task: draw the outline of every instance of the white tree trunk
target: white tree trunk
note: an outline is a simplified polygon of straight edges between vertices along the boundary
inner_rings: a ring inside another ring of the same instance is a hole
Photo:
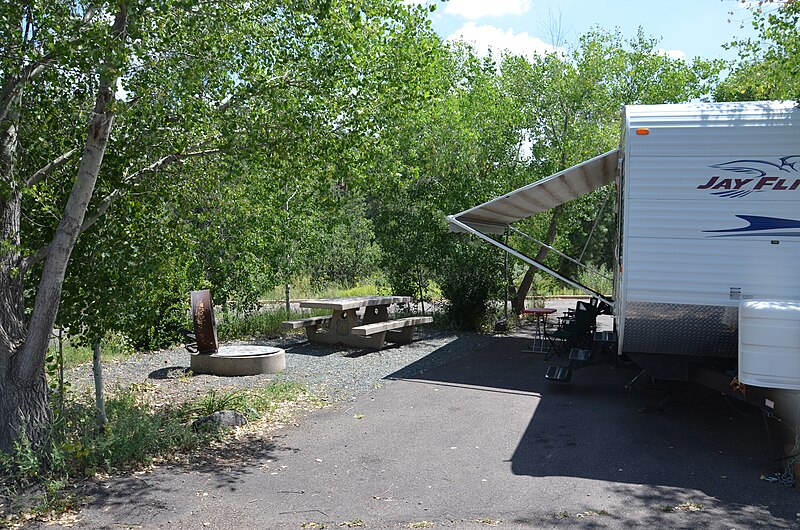
[[[99,340],[93,347],[93,371],[95,391],[95,396],[98,424],[104,430],[108,422],[105,407],[105,403],[103,389],[103,377],[101,359],[101,348]]]
[[[0,451],[7,451],[12,448],[15,440],[24,435],[35,447],[45,440],[50,419],[45,372],[45,359],[50,337],[56,318],[66,271],[70,256],[78,237],[95,185],[113,124],[112,103],[117,80],[111,69],[107,68],[100,73],[100,85],[79,168],[64,211],[50,245],[38,288],[28,329],[24,333],[22,281],[24,273],[20,256],[7,249],[1,253],[0,288],[15,287],[9,306],[0,308],[0,440]],[[13,172],[17,146],[15,119],[11,121],[12,125],[3,132],[0,154],[0,173],[3,183],[18,193]],[[18,246],[19,236],[20,202],[12,195],[0,197],[1,229],[4,237],[15,232]],[[127,23],[127,13],[123,1],[112,31],[118,38],[124,38]],[[9,116],[18,111],[22,93],[20,88],[19,97]]]

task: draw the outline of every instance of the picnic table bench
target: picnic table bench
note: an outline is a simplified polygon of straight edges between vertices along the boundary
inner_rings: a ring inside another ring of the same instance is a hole
[[[388,342],[406,343],[411,341],[415,326],[432,322],[432,317],[411,317],[389,320],[388,308],[391,304],[410,303],[412,297],[402,296],[364,296],[330,299],[307,300],[300,302],[300,308],[328,309],[332,311],[331,316],[320,316],[283,322],[282,329],[294,329],[305,328],[308,339],[312,341],[331,344],[342,344],[360,348],[381,349]],[[328,323],[327,330],[320,330],[321,324]],[[363,308],[363,315],[360,319],[358,313]]]

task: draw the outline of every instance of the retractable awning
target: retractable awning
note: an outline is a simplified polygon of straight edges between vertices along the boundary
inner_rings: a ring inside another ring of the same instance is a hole
[[[486,234],[501,234],[513,223],[537,213],[545,211],[592,192],[614,181],[619,159],[619,149],[605,153],[561,172],[526,186],[460,213],[447,217],[451,231],[470,233],[566,283],[613,306],[613,300],[571,278],[565,276],[536,260],[510,247],[501,241]]]
[[[591,192],[613,181],[617,169],[619,150],[615,149],[558,173],[528,185],[462,212],[449,217],[451,231],[465,232],[459,222],[485,233],[502,233],[509,224],[550,209]],[[452,223],[456,219],[459,223]]]

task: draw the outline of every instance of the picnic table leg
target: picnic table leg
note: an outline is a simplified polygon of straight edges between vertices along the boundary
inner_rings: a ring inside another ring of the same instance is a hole
[[[309,334],[309,339],[319,342],[334,344],[342,342],[342,337],[349,336],[352,328],[358,324],[356,310],[334,310],[328,329],[322,333],[318,333],[313,336]]]
[[[319,324],[312,324],[305,327],[306,335],[309,341],[316,341],[320,334],[318,332]]]
[[[363,324],[370,324],[378,322],[383,322],[389,320],[388,311],[388,306],[384,305],[380,305],[376,306],[366,306],[363,319]]]
[[[413,333],[416,326],[407,326],[399,330],[391,330],[387,332],[386,342],[390,342],[404,344],[411,343],[413,340]]]
[[[351,333],[352,328],[358,325],[357,311],[354,309],[342,311],[334,309],[333,314],[328,330],[323,333],[317,333],[314,335],[308,334],[309,340],[330,344],[342,344],[353,347],[362,348],[381,349],[384,345],[386,332],[378,333],[368,337],[364,337],[353,335]]]

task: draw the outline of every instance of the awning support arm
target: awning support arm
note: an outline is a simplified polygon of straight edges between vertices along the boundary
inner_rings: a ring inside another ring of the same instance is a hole
[[[584,256],[592,237],[595,230],[598,225],[610,197],[611,197],[611,193],[607,192],[604,199],[588,235],[585,243],[578,259],[579,261],[583,259]]]
[[[456,216],[447,216],[448,221],[462,229],[466,232],[476,236],[516,257],[577,289],[597,298],[610,306],[614,307],[614,302],[603,295],[595,291],[590,288],[564,276],[552,269],[530,257],[474,229],[470,226],[458,220]]]
[[[516,234],[521,236],[531,241],[547,248],[551,251],[577,265],[607,280],[612,280],[612,278],[605,275],[600,271],[581,262],[561,252],[555,248],[519,230],[511,226],[509,228]]]

